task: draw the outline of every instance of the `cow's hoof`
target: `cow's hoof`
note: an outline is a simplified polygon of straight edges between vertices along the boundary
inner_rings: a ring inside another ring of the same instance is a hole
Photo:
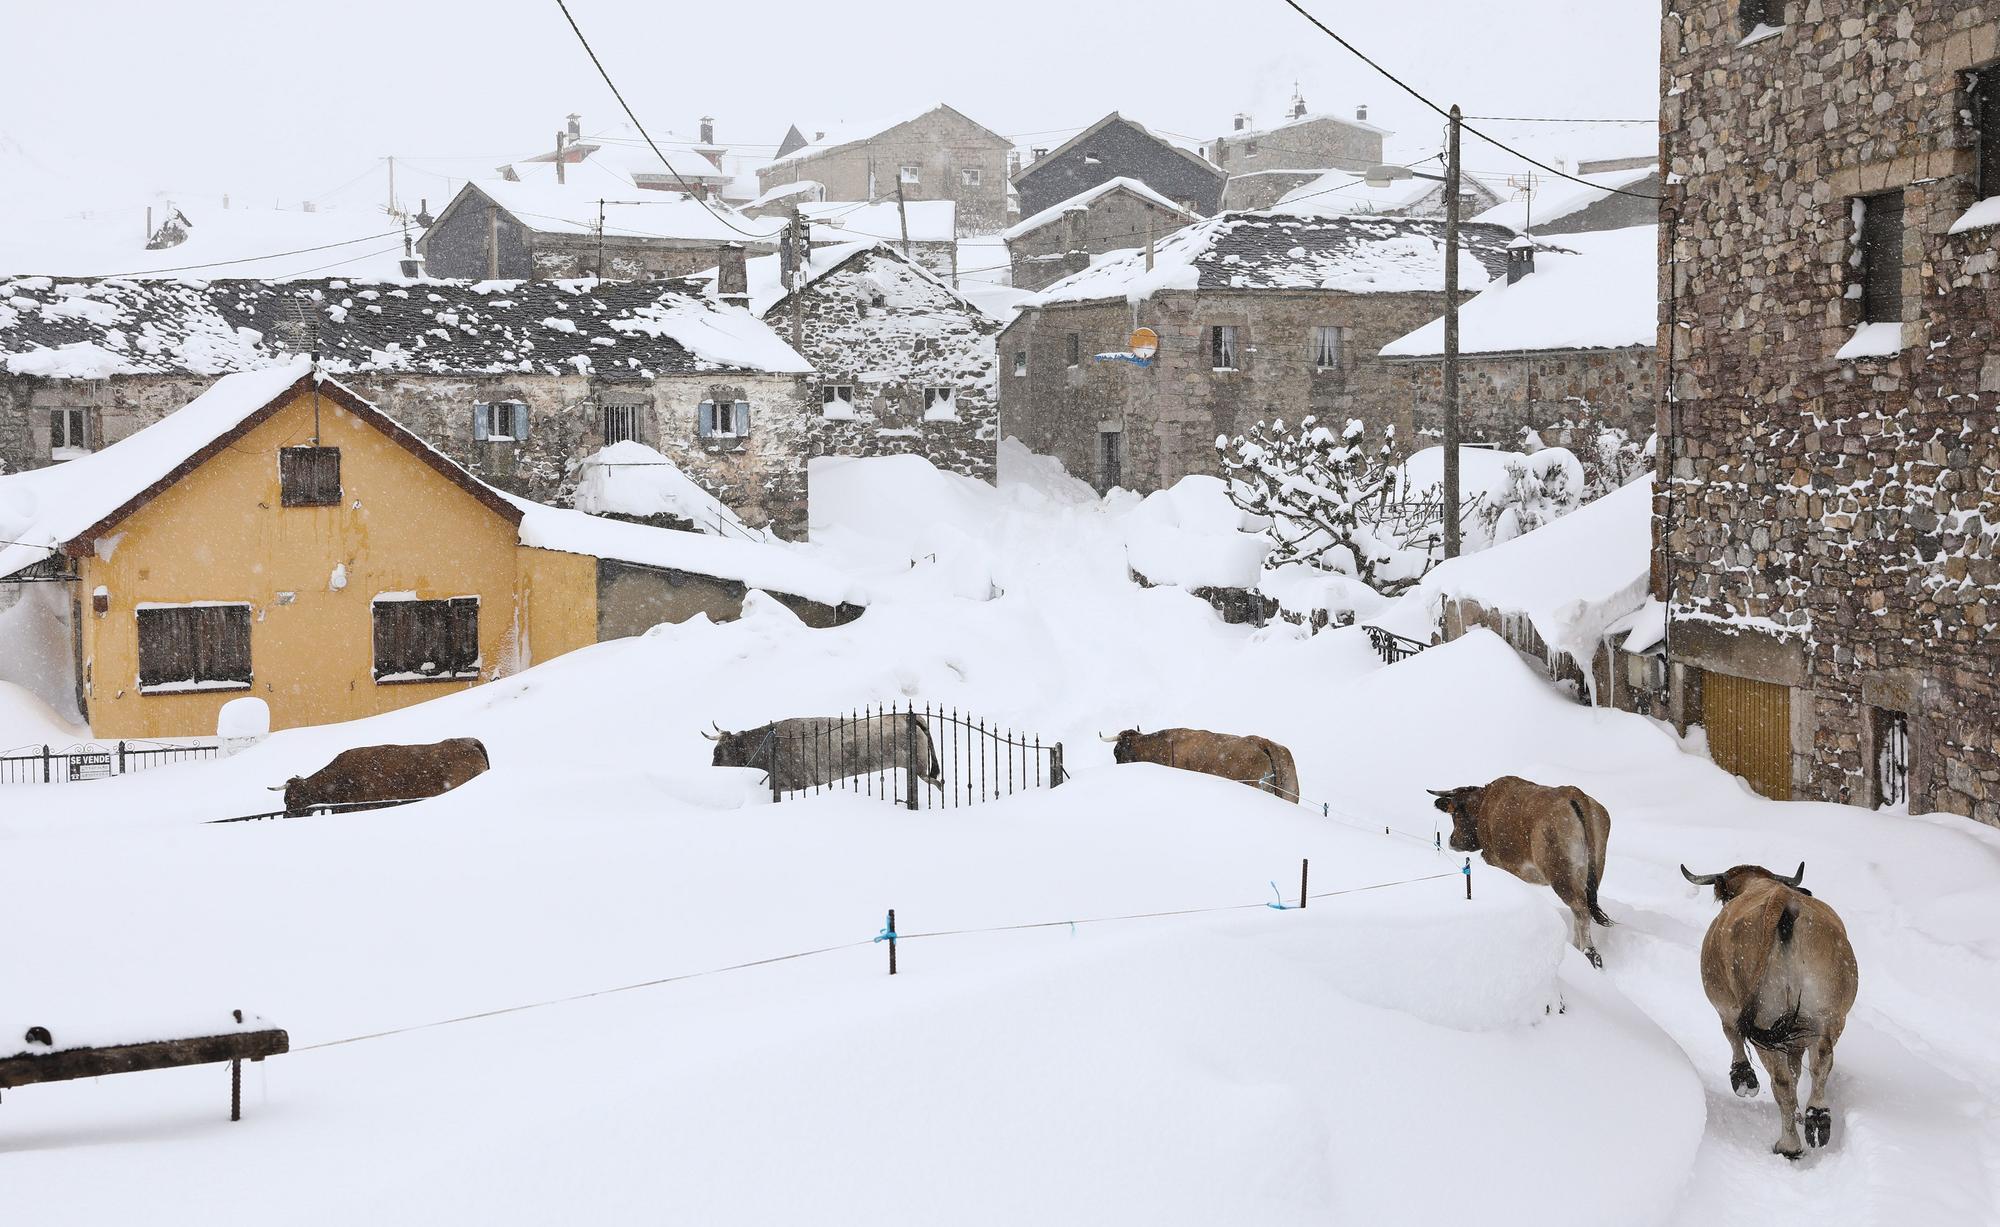
[[[1806,1144],[1815,1148],[1827,1145],[1830,1140],[1831,1127],[1830,1112],[1823,1108],[1808,1108],[1804,1114],[1803,1125]]]
[[[1740,1097],[1747,1098],[1755,1097],[1759,1091],[1759,1083],[1754,1070],[1748,1061],[1733,1063],[1730,1069],[1730,1080],[1733,1092]]]
[[[1792,1162],[1800,1161],[1803,1152],[1802,1148],[1795,1146],[1788,1149],[1785,1143],[1781,1141],[1773,1146],[1773,1153],[1781,1156]]]

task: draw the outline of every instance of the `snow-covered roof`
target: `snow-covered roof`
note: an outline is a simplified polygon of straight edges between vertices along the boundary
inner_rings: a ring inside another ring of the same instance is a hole
[[[813,242],[875,241],[899,242],[902,238],[902,221],[896,201],[852,202],[823,201],[800,204],[800,213],[811,225]],[[908,237],[911,242],[955,242],[957,235],[956,202],[951,200],[906,201],[900,210],[907,214]]]
[[[1566,234],[1536,248],[1534,270],[1510,286],[1502,276],[1459,310],[1459,344],[1461,353],[1497,353],[1530,350],[1566,350],[1652,346],[1657,336],[1657,227],[1648,225],[1613,231]],[[1443,321],[1440,317],[1381,348],[1382,357],[1427,357],[1443,354]]]
[[[1324,122],[1331,122],[1362,131],[1384,135],[1392,135],[1391,131],[1350,116],[1327,112],[1316,112],[1288,119],[1283,123],[1263,128],[1224,132],[1215,137],[1216,141],[1238,141],[1264,138],[1299,126]]]
[[[1011,144],[1006,139],[946,104],[938,103],[913,111],[855,121],[839,121],[829,126],[810,130],[812,137],[805,146],[772,160],[768,165],[775,167],[837,150],[869,139],[942,110],[947,111],[988,133],[1000,145]],[[895,169],[890,167],[887,173],[893,174]]]
[[[0,372],[68,378],[154,373],[216,374],[266,368],[292,360],[280,340],[296,322],[317,319],[324,369],[335,374],[382,371],[441,374],[585,372],[650,376],[718,370],[800,373],[811,369],[777,334],[745,310],[712,302],[686,281],[292,281],[61,281],[36,277],[0,280]]]
[[[709,157],[691,148],[666,142],[658,142],[658,152],[638,134],[585,137],[583,142],[597,147],[584,161],[612,167],[642,187],[653,187],[656,182],[675,183],[680,181],[720,185],[732,178]]]
[[[782,231],[782,219],[753,219],[718,201],[703,202],[685,194],[640,188],[627,182],[619,189],[616,179],[594,186],[587,180],[556,184],[551,177],[554,164],[536,164],[534,181],[483,180],[467,184],[439,216],[439,221],[475,194],[482,194],[527,228],[544,233],[595,236],[602,198],[604,233],[612,237],[707,243],[736,242],[774,242]],[[622,198],[603,197],[604,191],[617,191]]]
[[[1273,208],[1275,212],[1337,214],[1397,214],[1420,205],[1433,196],[1441,196],[1443,184],[1433,179],[1414,178],[1396,181],[1381,187],[1371,187],[1356,172],[1336,170],[1325,172],[1285,193]],[[1509,189],[1504,182],[1468,173],[1464,178],[1497,198],[1504,198]]]
[[[1501,192],[1503,202],[1477,215],[1473,221],[1505,226],[1517,232],[1531,230],[1533,226],[1551,224],[1611,197],[1615,190],[1627,190],[1658,173],[1656,165],[1583,176],[1584,184],[1538,173],[1538,189],[1531,200]]]
[[[823,196],[825,185],[816,180],[801,179],[775,186],[769,190],[756,195],[744,206],[746,210],[758,208],[796,196],[818,199]]]
[[[760,540],[764,535],[748,527],[732,510],[702,487],[663,453],[636,440],[623,440],[606,446],[577,462],[574,471],[578,478],[572,501],[576,509],[593,515],[670,516],[692,523],[700,531]]]
[[[1123,176],[1110,179],[1023,219],[1003,232],[1000,236],[1004,242],[1014,240],[1059,220],[1070,209],[1088,206],[1109,193],[1122,190],[1190,221],[1196,220],[1196,216],[1139,180]]]
[[[1356,293],[1437,292],[1443,289],[1443,223],[1438,220],[1355,216],[1291,215],[1269,211],[1223,213],[1175,231],[1157,244],[1150,272],[1142,250],[1111,253],[1083,271],[1050,285],[1026,305],[1034,306],[1122,297],[1136,303],[1162,290],[1277,289],[1325,289]],[[1461,276],[1467,289],[1481,286],[1480,266],[1493,275],[1504,273],[1507,232],[1496,226],[1461,226],[1461,249],[1472,258],[1461,263]]]
[[[72,277],[132,276],[141,277],[229,276],[286,279],[308,276],[397,276],[402,249],[402,224],[377,209],[327,209],[311,212],[294,209],[223,208],[211,203],[177,205],[189,224],[185,241],[174,246],[148,251],[147,209],[142,205],[75,217],[0,224],[0,276],[38,274]],[[155,230],[168,219],[172,206],[163,203],[153,208],[152,220]]]
[[[982,316],[986,313],[916,260],[903,256],[894,244],[870,241],[811,248],[807,264],[806,285],[810,286],[864,254],[878,257],[896,267],[896,277],[925,283],[970,313]],[[746,270],[750,312],[763,318],[787,296],[781,257],[765,256],[746,260]],[[716,292],[717,270],[711,269],[697,276],[711,295]],[[935,301],[936,294],[927,294],[925,299]]]

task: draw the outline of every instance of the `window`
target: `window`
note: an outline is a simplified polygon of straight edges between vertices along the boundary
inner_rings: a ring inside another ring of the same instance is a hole
[[[1069,333],[1067,339],[1067,357],[1069,367],[1075,367],[1080,365],[1081,351],[1081,339],[1079,333]]]
[[[1119,431],[1100,431],[1099,437],[1100,487],[1107,491],[1122,484],[1122,468],[1120,447],[1122,435]]]
[[[279,448],[281,491],[281,505],[287,507],[337,506],[341,500],[340,449],[334,447],[301,446]]]
[[[67,459],[89,450],[88,431],[88,411],[83,408],[57,408],[50,411],[50,450],[52,459]]]
[[[961,185],[971,187],[977,187],[981,185],[981,168],[964,168],[960,170]]]
[[[1782,24],[1782,0],[1738,0],[1738,21],[1740,32],[1747,36],[1761,26]]]
[[[920,181],[920,167],[916,165],[904,165],[899,168],[900,183],[907,185],[918,185]]]
[[[1239,357],[1237,330],[1236,326],[1218,325],[1211,328],[1211,348],[1212,368],[1218,370],[1237,370]]]
[[[855,390],[853,385],[828,385],[823,388],[823,416],[830,418],[849,418],[855,416]]]
[[[926,386],[923,391],[924,416],[926,420],[957,420],[958,415],[955,400],[955,388],[947,386]]]
[[[748,402],[724,402],[703,401],[698,410],[698,432],[701,437],[745,437],[749,432],[750,406]]]
[[[1340,365],[1340,328],[1331,326],[1316,326],[1313,331],[1313,361],[1315,368],[1322,370],[1335,369]]]
[[[478,441],[512,442],[526,440],[529,431],[528,408],[525,403],[509,401],[474,404],[474,438]]]
[[[1875,323],[1901,322],[1902,318],[1903,228],[1904,203],[1902,191],[1897,191],[1856,199],[1859,245],[1853,256],[1859,270],[1864,322]]]
[[[172,693],[199,690],[243,689],[251,686],[250,605],[218,603],[182,606],[142,607],[137,612],[140,693]]]
[[[1970,95],[1969,120],[1974,128],[1977,154],[1977,194],[1982,199],[2000,195],[2000,61],[1968,74],[1968,87]]]
[[[638,405],[603,405],[600,411],[600,432],[604,446],[637,439]]]
[[[480,666],[478,635],[478,597],[461,597],[444,600],[419,600],[380,596],[373,602],[374,678],[379,684],[477,678]]]
[[[1028,369],[1028,358],[1026,350],[1016,350],[1014,354],[1013,371],[1014,376],[1026,376]]]

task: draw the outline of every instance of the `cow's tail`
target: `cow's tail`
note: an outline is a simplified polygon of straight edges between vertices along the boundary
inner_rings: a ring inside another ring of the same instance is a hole
[[[1272,791],[1284,799],[1296,802],[1300,800],[1299,780],[1294,758],[1287,747],[1264,739],[1263,748],[1270,762]]]
[[[1599,925],[1612,926],[1615,922],[1601,908],[1599,901],[1601,866],[1593,844],[1589,820],[1579,800],[1572,796],[1570,806],[1582,829],[1586,848],[1586,905],[1591,916]]]
[[[1796,996],[1785,1012],[1761,1027],[1754,1022],[1760,1003],[1754,991],[1738,1017],[1738,1032],[1750,1042],[1766,1049],[1792,1052],[1798,1050],[1816,1031],[1810,1020],[1802,1019],[1802,1000]],[[1788,948],[1793,939],[1799,905],[1796,897],[1788,897],[1783,904],[1774,927],[1772,944],[1766,951],[1763,963],[1755,968],[1749,983],[1761,986],[1772,959],[1783,960],[1793,957]]]

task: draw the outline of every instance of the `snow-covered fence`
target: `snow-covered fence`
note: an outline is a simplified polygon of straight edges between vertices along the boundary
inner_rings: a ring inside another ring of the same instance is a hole
[[[109,747],[91,743],[78,743],[59,750],[47,745],[23,748],[0,757],[0,784],[76,782],[125,774],[171,764],[211,759],[218,755],[217,745],[176,745],[120,741]]]
[[[1373,648],[1386,664],[1396,663],[1428,648],[1430,644],[1397,634],[1380,627],[1370,625],[1363,628]]]
[[[1066,779],[1062,746],[952,710],[905,704],[865,708],[845,716],[773,726],[768,760],[752,759],[767,767],[774,801],[829,792],[846,792],[880,798],[912,810],[957,807],[1003,798],[1019,791],[1059,785]]]

